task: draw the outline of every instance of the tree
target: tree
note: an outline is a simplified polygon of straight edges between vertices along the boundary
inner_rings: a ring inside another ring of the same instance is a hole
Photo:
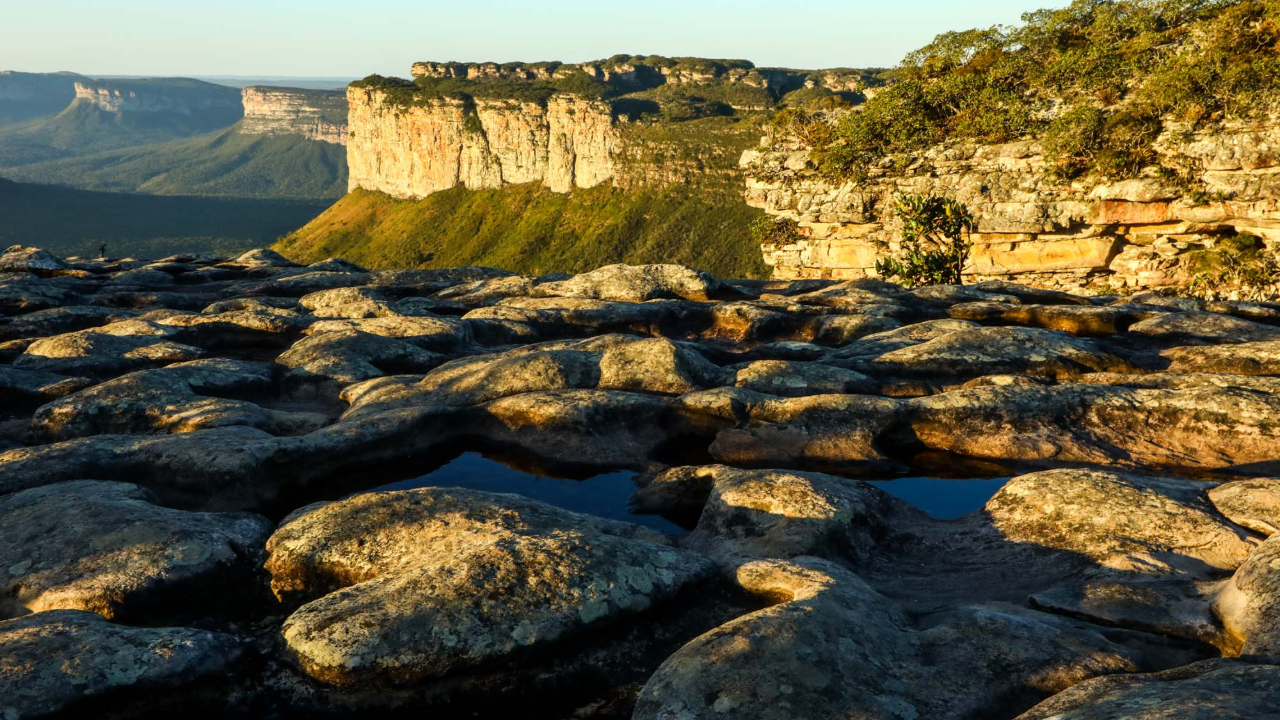
[[[894,197],[893,215],[903,223],[900,257],[887,256],[877,259],[875,269],[884,278],[894,278],[907,287],[942,284],[962,284],[962,271],[971,246],[968,235],[975,228],[975,222],[967,207],[954,199],[934,196],[899,194]],[[881,243],[882,250],[888,243]]]

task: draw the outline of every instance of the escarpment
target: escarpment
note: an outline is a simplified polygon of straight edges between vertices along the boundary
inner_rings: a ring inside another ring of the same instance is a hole
[[[385,192],[396,197],[419,197],[460,185],[472,189],[493,188],[515,183],[540,182],[555,192],[566,192],[575,187],[589,188],[614,177],[613,156],[619,143],[609,105],[566,95],[554,95],[543,104],[502,99],[469,101],[443,98],[406,108],[394,103],[383,90],[353,86],[349,90],[351,137],[348,145],[349,187]]]
[[[324,91],[269,87],[247,87],[241,92],[245,115],[238,128],[240,134],[274,136],[297,135],[307,139],[341,145],[347,144],[347,99],[342,91]]]
[[[746,61],[649,56],[621,57],[583,63],[414,63],[413,82],[372,76],[348,88],[350,112],[350,187],[383,192],[401,198],[419,198],[460,185],[473,190],[536,182],[559,194],[608,183],[621,187],[713,182],[729,178],[740,187],[741,174],[735,163],[746,136],[730,123],[760,121],[754,115],[771,109],[791,92],[856,93],[866,86],[869,75],[855,70],[805,71],[759,68]]]
[[[762,247],[776,278],[856,278],[874,275],[875,258],[897,242],[900,227],[891,216],[892,198],[896,193],[929,194],[956,198],[968,206],[978,222],[965,274],[973,280],[1004,279],[1067,290],[1181,287],[1191,281],[1205,252],[1243,233],[1257,237],[1268,249],[1280,239],[1277,223],[1280,218],[1280,122],[1264,121],[1232,124],[1196,131],[1171,123],[1154,144],[1162,166],[1189,168],[1186,176],[1150,175],[1110,182],[1096,178],[1068,183],[1051,176],[1042,141],[1029,140],[993,145],[957,143],[935,146],[912,158],[905,168],[885,164],[861,182],[827,178],[810,162],[811,149],[795,138],[769,136],[740,159],[747,176],[746,202],[777,217],[795,220],[800,231],[789,241]]]
[[[107,112],[169,112],[187,114],[221,111],[242,112],[240,93],[233,88],[179,78],[158,78],[137,80],[88,80],[75,83],[75,99]]]

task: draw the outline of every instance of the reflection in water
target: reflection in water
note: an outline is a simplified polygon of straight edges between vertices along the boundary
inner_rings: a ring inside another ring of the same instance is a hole
[[[955,519],[979,509],[1009,481],[1008,477],[988,479],[941,479],[922,477],[911,477],[871,483],[885,492],[909,503],[933,518],[945,520]]]
[[[562,479],[522,472],[473,452],[463,454],[434,471],[418,477],[374,488],[375,491],[398,490],[425,487],[459,487],[483,491],[517,494],[576,512],[643,525],[674,535],[683,535],[685,530],[659,516],[631,514],[628,510],[628,500],[635,490],[632,480],[633,472],[623,471],[600,474],[582,480]]]

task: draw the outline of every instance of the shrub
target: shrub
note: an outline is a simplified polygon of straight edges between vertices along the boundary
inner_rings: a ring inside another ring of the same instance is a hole
[[[749,225],[749,235],[753,243],[764,246],[773,246],[793,244],[802,238],[797,221],[787,218],[779,218],[766,215],[758,218]]]
[[[1024,14],[1022,25],[946,33],[906,57],[902,65],[886,75],[896,83],[869,99],[860,110],[844,119],[824,143],[815,147],[822,171],[840,178],[864,179],[869,169],[888,155],[916,152],[938,142],[957,140],[995,143],[1044,134],[1054,157],[1054,171],[1067,178],[1095,171],[1110,176],[1130,176],[1156,159],[1151,147],[1165,117],[1197,124],[1264,114],[1274,109],[1280,84],[1280,0],[1076,0],[1067,7]],[[1052,109],[1062,103],[1068,110],[1053,119]]]
[[[933,196],[899,194],[894,197],[893,215],[902,222],[900,258],[890,256],[877,259],[875,269],[884,278],[896,278],[897,282],[908,287],[942,284],[962,284],[961,274],[971,246],[968,235],[975,226],[973,218],[965,205],[953,199]]]

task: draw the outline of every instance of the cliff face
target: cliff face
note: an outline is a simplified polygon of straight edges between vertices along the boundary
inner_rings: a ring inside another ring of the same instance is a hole
[[[832,181],[817,175],[808,159],[809,150],[788,138],[765,138],[760,149],[746,151],[740,161],[747,176],[747,202],[773,215],[798,221],[802,237],[788,244],[763,246],[765,260],[777,278],[853,278],[873,275],[878,241],[894,246],[899,230],[888,213],[894,193],[934,194],[957,198],[972,210],[979,226],[965,273],[975,280],[1001,278],[1066,289],[1106,286],[1131,289],[1184,285],[1192,276],[1196,251],[1214,248],[1221,239],[1243,233],[1257,235],[1271,248],[1280,244],[1280,123],[1231,124],[1196,133],[1170,123],[1155,145],[1164,167],[1181,169],[1181,176],[1152,176],[1110,183],[1084,180],[1066,184],[1048,175],[1040,143],[1029,141],[989,146],[965,145],[938,146],[920,154],[904,169],[881,167],[862,183]]]
[[[75,99],[83,104],[91,105],[105,112],[156,113],[160,112],[190,115],[214,112],[242,112],[240,93],[236,89],[185,79],[156,79],[131,81],[88,81],[75,83]]]
[[[472,189],[495,188],[505,184],[539,182],[555,192],[567,192],[574,187],[589,188],[611,179],[614,174],[613,157],[619,140],[608,104],[557,94],[545,103],[476,99],[475,104],[442,98],[406,107],[391,100],[383,89],[353,87],[348,89],[350,136],[348,147],[349,187],[380,191],[400,198],[419,197],[460,185]]]
[[[275,136],[296,135],[312,140],[342,145],[347,144],[347,99],[343,91],[316,91],[287,88],[247,87],[241,92],[245,115],[238,130],[241,134]]]

